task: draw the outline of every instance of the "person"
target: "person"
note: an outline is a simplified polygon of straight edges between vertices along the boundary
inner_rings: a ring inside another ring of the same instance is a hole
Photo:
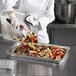
[[[33,28],[38,31],[35,32],[37,32],[38,38],[38,42],[43,43],[49,43],[49,38],[47,32],[47,28],[46,28],[48,24],[52,22],[52,20],[53,22],[55,18],[54,13],[54,4],[55,0],[0,0],[0,11],[1,13],[5,12],[11,20],[11,25],[14,27],[12,28],[19,29],[19,26],[20,24],[18,19],[14,12],[15,12],[13,8],[14,7],[18,9],[20,13],[21,12],[26,14],[24,15],[27,17],[25,17],[27,21],[31,23],[32,25],[33,23]]]

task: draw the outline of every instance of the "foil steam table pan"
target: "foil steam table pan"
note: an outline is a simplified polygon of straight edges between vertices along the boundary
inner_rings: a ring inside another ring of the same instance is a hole
[[[16,74],[16,66],[17,64],[16,60],[3,59],[0,59],[0,76],[15,76]]]
[[[63,61],[67,59],[68,53],[70,49],[71,48],[67,46],[63,46],[51,44],[40,44],[38,43],[34,45],[39,45],[52,46],[56,46],[60,48],[65,48],[66,49],[66,53],[65,54],[61,60],[48,59],[47,58],[35,57],[24,55],[19,55],[15,53],[14,52],[17,46],[19,46],[22,42],[18,42],[16,43],[12,46],[9,48],[8,53],[10,56],[18,58],[28,59],[36,61],[40,61],[44,62],[55,63],[59,64],[63,62]],[[23,42],[23,43],[24,43],[25,42]],[[27,43],[26,42],[26,44],[27,44]]]

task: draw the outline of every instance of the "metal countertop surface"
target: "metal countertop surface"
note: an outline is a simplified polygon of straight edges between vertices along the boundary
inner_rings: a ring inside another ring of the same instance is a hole
[[[62,62],[64,63],[60,65],[53,63],[47,63],[35,61],[30,60],[32,61],[25,59],[19,59],[10,57],[7,53],[8,50],[10,46],[11,46],[15,43],[12,41],[4,40],[4,39],[0,37],[0,59],[5,59],[10,58],[8,59],[13,59],[17,60],[17,72],[16,76],[76,76],[76,59],[75,61],[76,55],[76,46],[70,46],[70,48],[71,48],[69,52],[68,57],[65,62]]]
[[[76,28],[76,24],[49,24],[47,28],[49,29],[50,28]]]

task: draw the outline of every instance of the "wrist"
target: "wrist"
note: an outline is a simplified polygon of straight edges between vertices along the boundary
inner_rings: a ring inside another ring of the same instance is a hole
[[[40,24],[40,22],[38,21],[39,26]]]
[[[8,13],[6,14],[10,15],[14,13],[13,11],[6,12]]]
[[[7,12],[9,18],[12,19],[12,17],[15,17],[15,15],[13,11],[8,11],[10,12]]]

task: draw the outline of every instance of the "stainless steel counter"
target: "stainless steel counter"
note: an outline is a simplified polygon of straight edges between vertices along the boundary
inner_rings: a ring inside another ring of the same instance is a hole
[[[47,30],[49,35],[50,43],[54,44],[63,45],[76,46],[76,24],[49,24],[47,28],[49,30]]]
[[[9,58],[17,60],[18,65],[17,68],[17,75],[15,76],[76,76],[76,59],[75,61],[76,55],[76,46],[71,46],[71,50],[69,51],[69,55],[67,59],[64,63],[60,65],[52,63],[47,63],[34,61],[30,60],[32,61],[25,59],[19,59],[10,57],[7,53],[7,51],[9,48],[14,42],[10,41],[2,40],[4,39],[0,38],[0,59],[4,59]]]

